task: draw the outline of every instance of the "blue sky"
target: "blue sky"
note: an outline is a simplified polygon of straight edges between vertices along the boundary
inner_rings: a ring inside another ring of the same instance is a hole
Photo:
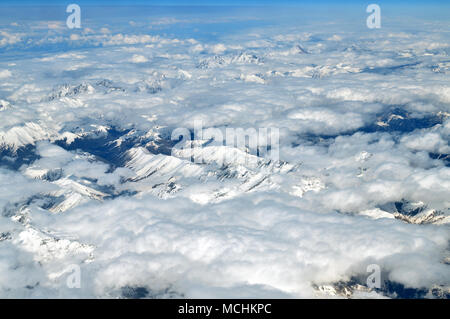
[[[444,5],[448,6],[450,1],[444,0],[402,0],[382,1],[346,0],[342,1],[324,0],[243,0],[120,0],[116,1],[108,0],[76,0],[72,1],[62,0],[17,0],[13,1],[7,0],[1,2],[0,5],[65,5],[71,3],[90,5],[278,5],[317,4],[329,4],[350,3],[361,4],[363,5],[371,3],[384,4],[427,5],[431,4]]]

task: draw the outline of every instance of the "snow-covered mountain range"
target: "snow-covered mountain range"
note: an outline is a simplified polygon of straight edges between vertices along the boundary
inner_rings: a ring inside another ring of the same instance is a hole
[[[90,21],[76,32],[55,21],[9,21],[10,17],[1,16],[0,59],[0,272],[0,297],[84,297],[116,298],[243,297],[450,298],[450,105],[448,20],[411,20],[413,24],[389,25],[373,33],[356,24],[328,26],[316,21],[298,25],[288,20],[274,27],[274,16],[262,13],[259,23],[251,24],[248,16],[235,17],[233,11],[219,10],[153,24],[142,18],[112,25],[102,21]],[[178,149],[171,132],[183,127],[194,135],[194,121],[202,121],[204,129],[249,128],[279,128],[279,159],[249,153],[248,149],[218,143],[212,139],[193,139]],[[381,287],[367,287],[367,266],[374,264],[381,268]],[[201,35],[209,28],[214,31],[215,22],[241,26],[240,31],[216,31],[213,39]],[[80,267],[81,287],[73,289],[66,282],[73,264]],[[185,27],[203,30],[186,34]]]

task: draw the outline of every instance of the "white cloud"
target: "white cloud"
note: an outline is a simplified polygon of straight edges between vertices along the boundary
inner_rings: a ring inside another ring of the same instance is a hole
[[[7,70],[1,70],[0,73],[0,79],[4,79],[10,77],[11,77],[12,74],[11,71]]]
[[[143,63],[148,62],[148,60],[145,56],[141,55],[139,55],[135,54],[131,59],[131,62],[136,63]]]
[[[62,21],[49,31],[47,20],[32,26],[21,25],[21,35],[5,29],[0,34],[0,45],[12,45],[26,39],[28,49],[12,59],[0,60],[0,111],[0,164],[8,168],[0,168],[0,272],[0,297],[121,297],[123,287],[146,287],[160,297],[168,297],[167,287],[183,297],[321,297],[314,284],[332,292],[334,283],[365,277],[367,264],[380,264],[384,277],[413,288],[449,287],[448,242],[450,171],[448,166],[450,94],[446,67],[448,34],[424,23],[426,36],[401,29],[362,33],[353,28],[347,32],[334,23],[332,30],[318,22],[307,27],[289,24],[254,27],[224,34],[216,33],[213,42],[204,38],[200,29],[186,35],[191,22],[175,17],[150,21],[146,18],[127,25],[94,22],[80,34],[70,36]],[[206,140],[193,142],[197,145],[210,142],[206,148],[171,152],[170,134],[175,127],[191,128],[199,118],[209,133],[228,128],[280,128],[280,158],[283,162],[272,161]],[[82,288],[73,291],[66,287],[67,265],[75,263],[82,266]],[[374,293],[362,291],[353,296],[374,297]],[[140,34],[148,25],[152,23],[152,34]],[[203,163],[193,163],[188,155],[203,159]],[[218,22],[210,16],[195,22]],[[183,33],[177,34],[178,22],[183,22]],[[222,162],[225,155],[235,155],[234,159]],[[235,17],[219,20],[229,24]],[[134,66],[122,62],[147,63]],[[20,48],[8,47],[8,54]],[[113,32],[103,26],[114,25]],[[35,57],[33,49],[43,52]],[[47,44],[53,51],[44,52]]]
[[[223,44],[220,43],[215,45],[210,48],[210,51],[216,54],[221,54],[227,50],[226,46]]]
[[[18,34],[10,33],[6,31],[0,31],[0,46],[3,46],[15,44],[21,41],[22,40],[21,35],[22,34]]]
[[[77,34],[71,34],[70,36],[70,40],[72,41],[76,41],[80,39],[80,36]]]
[[[114,35],[108,36],[107,40],[104,41],[105,44],[112,45],[121,45],[125,44],[129,45],[136,44],[143,44],[147,43],[158,42],[159,38],[158,36],[142,35],[130,35],[116,34]]]
[[[415,150],[422,150],[435,153],[442,154],[446,154],[450,153],[450,147],[448,143],[448,140],[444,140],[437,132],[418,132],[413,134],[403,137],[401,141],[409,148]]]
[[[108,34],[112,32],[107,28],[104,27],[100,29],[100,32],[103,34]]]

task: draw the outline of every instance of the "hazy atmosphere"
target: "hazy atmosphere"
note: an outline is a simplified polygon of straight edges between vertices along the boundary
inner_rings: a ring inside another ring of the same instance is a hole
[[[443,2],[374,1],[382,12],[371,20],[367,2],[224,1],[212,6],[210,1],[135,2],[78,1],[70,11],[65,1],[7,1],[0,3],[0,298],[450,298],[450,4]]]

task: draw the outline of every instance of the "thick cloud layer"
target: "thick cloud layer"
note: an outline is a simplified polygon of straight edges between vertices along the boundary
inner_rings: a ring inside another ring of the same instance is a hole
[[[129,8],[130,12],[107,16],[116,23],[102,19],[85,21],[81,30],[67,30],[63,21],[49,19],[11,21],[11,17],[1,17],[0,55],[0,273],[0,297],[312,297],[349,296],[338,289],[344,285],[353,297],[448,297],[450,272],[449,263],[450,182],[449,153],[450,122],[449,47],[448,21],[415,15],[393,24],[390,16],[380,30],[365,29],[365,12],[314,19],[296,10],[275,15],[263,10],[203,9],[191,14],[170,10],[148,18]],[[277,128],[280,135],[278,161],[263,153],[247,154],[248,150],[219,143],[218,136],[228,128],[254,129]],[[199,120],[206,135],[184,144],[201,147],[178,149],[170,136],[178,127],[192,135]],[[380,266],[382,286],[376,290],[366,287],[367,267],[373,264]],[[67,283],[80,269],[80,288],[74,288]]]

